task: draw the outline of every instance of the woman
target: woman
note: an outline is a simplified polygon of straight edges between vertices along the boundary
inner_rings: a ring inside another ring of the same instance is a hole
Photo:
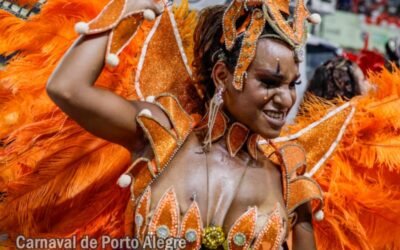
[[[198,107],[211,102],[207,99],[199,101],[196,93],[205,94],[204,85],[188,83],[184,79],[190,77],[190,67],[184,63],[192,60],[193,31],[197,22],[195,13],[189,12],[187,2],[172,12],[168,7],[156,21],[143,23],[129,47],[120,56],[120,66],[114,69],[105,69],[96,84],[129,99],[148,101],[167,112],[173,131],[160,125],[148,115],[155,112],[144,111],[138,118],[148,129],[146,135],[158,140],[154,145],[159,160],[167,160],[163,175],[159,175],[156,159],[135,157],[134,168],[129,167],[132,162],[131,153],[123,147],[95,137],[67,117],[47,96],[45,86],[57,63],[76,38],[72,29],[77,20],[89,20],[105,6],[106,0],[55,0],[47,2],[38,16],[25,22],[9,14],[0,11],[0,54],[18,53],[0,73],[0,137],[4,142],[0,150],[0,245],[7,244],[15,248],[16,238],[21,235],[31,238],[89,238],[100,241],[104,235],[117,238],[127,235],[142,236],[144,231],[139,227],[141,216],[147,206],[137,206],[151,196],[138,194],[150,186],[155,188],[165,178],[178,178],[169,172],[176,171],[167,164],[177,145],[182,145],[172,161],[184,156],[185,145],[193,146],[188,139],[182,144],[176,138],[186,139],[192,124],[173,97],[161,93],[167,92],[175,95],[188,113],[197,119]],[[303,176],[304,152],[293,143],[300,143],[306,150],[306,175],[315,178],[324,190],[324,220],[313,224],[318,249],[363,249],[398,248],[399,200],[398,173],[399,110],[400,71],[389,72],[384,70],[370,75],[370,81],[380,86],[373,92],[334,110],[324,102],[307,103],[296,124],[299,130],[290,135],[286,129],[282,133],[287,136],[274,139],[272,144],[261,140],[258,148],[281,169],[284,199],[288,202],[289,218],[297,230],[308,223],[296,223],[294,212],[302,200],[321,199],[321,193],[312,180]],[[215,53],[210,45],[221,45],[213,40],[215,29],[207,29],[212,36],[198,36],[196,50],[197,77],[204,82],[212,75],[197,69],[209,62],[208,56],[214,55],[214,62],[231,58],[225,49],[224,53]],[[186,196],[197,202],[188,210],[181,209],[179,238],[192,240],[197,233],[183,228],[182,224],[199,229],[196,206],[208,207],[192,189]],[[220,191],[204,183],[205,156],[211,162],[210,155],[226,151],[220,138],[205,155],[200,133],[201,146],[195,159],[186,164],[188,169],[196,165],[201,174],[189,185],[211,187],[209,194],[216,194]],[[237,178],[244,176],[242,167],[232,169],[221,164],[226,171],[215,173],[213,166],[209,164],[209,176],[230,176],[223,179],[225,185],[238,183]],[[230,153],[234,153],[246,136],[244,127],[237,124],[231,132]],[[240,162],[249,153],[258,161],[262,155],[255,150],[254,141],[257,137],[251,136],[248,145],[233,158]],[[281,242],[276,236],[282,220],[281,213],[277,208],[267,220],[277,222],[268,228],[275,231],[270,239]],[[214,136],[223,134],[224,120],[221,113],[210,112],[216,115]],[[288,44],[292,44],[293,34],[284,32],[278,27],[288,27],[279,21],[274,26]],[[117,46],[106,56],[113,65],[119,59],[109,54],[118,54]],[[255,209],[250,209],[242,221],[251,224]],[[119,42],[129,39],[136,26],[134,22],[120,22],[134,26]],[[199,27],[206,27],[205,23],[219,23],[212,18],[203,18]],[[173,195],[166,195],[184,206],[187,201]],[[192,242],[185,241],[189,249],[197,248],[199,240]],[[286,167],[297,172],[301,176],[290,178]],[[220,236],[221,230],[212,230],[208,227],[208,235]],[[210,213],[210,220],[222,217],[223,211],[216,215]],[[204,121],[197,126],[200,130],[206,127],[207,115]],[[243,235],[237,234],[236,243],[243,243]],[[162,131],[168,131],[160,136],[163,146],[155,136]],[[180,184],[187,179],[179,178],[173,186]],[[239,33],[253,28],[242,29],[238,20]],[[203,228],[220,222],[216,221],[208,225],[202,222]],[[321,213],[316,213],[314,219],[321,219]],[[230,198],[225,193],[217,198]],[[152,207],[159,201],[154,196]],[[234,246],[233,233],[229,245]],[[117,25],[111,25],[110,29],[118,30]],[[268,240],[261,245],[268,249]],[[192,217],[184,219],[190,210]],[[214,103],[209,110],[216,110]],[[166,233],[165,226],[159,232]],[[283,6],[280,11],[288,13]],[[315,190],[314,196],[307,192]],[[136,72],[133,79],[130,72]],[[213,11],[203,16],[209,17]],[[74,71],[68,77],[76,75]]]
[[[136,200],[135,224],[136,236],[141,238],[143,230],[148,230],[147,234],[154,233],[160,238],[178,236],[177,223],[161,224],[163,209],[166,203],[183,213],[177,213],[181,220],[194,209],[200,217],[198,230],[183,232],[187,242],[213,249],[222,248],[224,242],[229,248],[248,247],[255,241],[254,246],[259,247],[270,245],[271,249],[286,244],[289,228],[293,228],[293,249],[315,249],[311,220],[311,213],[306,202],[296,210],[296,219],[286,210],[281,170],[274,163],[262,154],[257,157],[249,150],[241,147],[246,143],[252,146],[251,135],[256,134],[266,139],[277,137],[296,98],[295,87],[299,80],[297,47],[281,36],[265,21],[262,9],[263,3],[243,8],[245,15],[235,18],[244,31],[238,30],[237,39],[232,39],[233,44],[228,49],[229,36],[223,28],[224,16],[228,16],[232,8],[243,7],[243,2],[233,2],[230,8],[218,6],[205,10],[201,15],[195,34],[195,64],[197,77],[205,90],[205,99],[208,104],[208,114],[192,133],[192,128],[178,129],[179,123],[190,117],[182,110],[177,111],[183,118],[177,121],[161,106],[151,102],[128,101],[111,92],[93,86],[103,67],[104,57],[110,34],[109,30],[82,36],[67,53],[50,79],[47,86],[48,94],[61,109],[92,134],[123,146],[132,153],[133,159],[139,159],[129,171],[136,179],[144,176],[137,173],[144,162],[154,169],[156,177],[138,193],[135,189],[140,187],[133,181],[132,195]],[[160,6],[150,0],[128,1],[124,14],[149,9],[158,14],[162,12]],[[281,220],[274,238],[263,238],[274,212]],[[166,133],[173,130],[177,137],[177,145],[170,141],[173,137],[161,141],[167,143],[162,152],[157,151],[159,141],[155,133]],[[165,102],[179,106],[176,98],[169,96],[156,97],[159,104]],[[151,222],[146,222],[147,212],[142,215],[138,208],[150,203]],[[250,36],[255,50],[248,55],[242,53]],[[130,184],[131,180],[126,174],[118,180],[122,188]],[[239,229],[245,218],[252,226],[250,230]],[[259,32],[256,38],[247,34],[249,30]],[[229,127],[227,132],[216,129],[222,125]],[[167,161],[162,154],[170,150]],[[242,75],[238,74],[243,67],[247,68]],[[236,146],[236,139],[245,133]],[[255,25],[261,25],[256,29],[250,30]]]

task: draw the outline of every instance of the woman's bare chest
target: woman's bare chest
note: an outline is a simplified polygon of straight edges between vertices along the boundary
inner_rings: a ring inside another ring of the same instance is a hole
[[[215,144],[208,154],[204,152],[196,136],[191,136],[159,178],[151,185],[152,193],[150,210],[154,210],[168,189],[173,188],[182,217],[195,200],[198,205],[202,221],[204,226],[213,225],[221,225],[226,233],[232,224],[251,207],[257,207],[261,225],[264,217],[272,211],[277,202],[284,206],[281,183],[281,176],[278,169],[262,161],[255,161],[247,157],[238,156],[233,158],[227,153],[223,145]]]

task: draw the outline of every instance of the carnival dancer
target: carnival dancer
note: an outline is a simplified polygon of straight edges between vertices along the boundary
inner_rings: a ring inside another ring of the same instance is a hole
[[[135,236],[142,242],[148,235],[163,239],[174,236],[186,240],[186,249],[208,248],[213,249],[277,249],[291,245],[292,249],[316,249],[311,223],[313,217],[319,249],[367,249],[387,243],[395,246],[394,235],[375,235],[367,230],[377,223],[387,226],[392,224],[374,215],[383,213],[395,223],[397,190],[384,185],[372,185],[362,176],[355,182],[342,173],[357,174],[342,160],[338,168],[322,168],[328,159],[344,159],[332,153],[343,137],[346,147],[340,154],[365,149],[349,142],[360,134],[359,120],[368,116],[380,114],[372,106],[355,114],[355,103],[349,103],[330,111],[326,117],[322,115],[328,108],[320,104],[313,105],[309,114],[300,117],[297,131],[285,129],[283,137],[278,138],[287,113],[293,104],[298,73],[297,65],[302,56],[301,49],[306,37],[305,20],[318,23],[318,15],[310,15],[301,0],[297,4],[292,22],[285,22],[290,15],[288,1],[234,1],[228,6],[218,6],[207,9],[200,14],[193,42],[184,32],[193,32],[193,15],[181,8],[173,14],[170,7],[164,5],[162,11],[151,1],[111,1],[97,17],[88,23],[78,23],[75,28],[82,35],[63,58],[47,84],[48,94],[79,126],[51,104],[43,89],[44,85],[27,80],[28,65],[35,65],[35,78],[42,79],[39,72],[47,77],[54,69],[54,65],[68,45],[64,39],[72,40],[71,29],[61,25],[54,30],[54,24],[76,19],[79,12],[87,20],[99,11],[100,4],[75,1],[56,0],[47,4],[39,27],[47,31],[30,42],[11,43],[11,29],[4,31],[7,51],[19,50],[25,57],[15,58],[2,74],[0,101],[3,105],[0,135],[4,143],[0,150],[1,192],[0,229],[10,237],[7,243],[12,246],[19,234],[29,237],[82,237],[86,235],[100,239],[104,234],[112,237]],[[368,158],[368,166],[382,165],[381,173],[385,173],[387,162],[394,170],[397,160],[393,157]],[[349,185],[355,184],[362,190],[363,210]],[[25,25],[10,18],[8,26],[31,32],[29,24]],[[324,186],[326,206],[324,219],[322,191],[311,177],[315,177]],[[26,65],[25,77],[16,78],[18,65]],[[385,124],[395,128],[394,119],[385,112]],[[104,62],[117,68],[102,71]],[[42,44],[38,52],[30,45],[35,42]],[[375,97],[378,104],[388,94],[380,92],[381,97]],[[391,194],[381,195],[382,190],[392,190]],[[371,175],[381,181],[389,178]],[[64,16],[56,16],[57,11],[64,11]],[[386,201],[385,206],[370,206]],[[133,37],[131,46],[123,51]],[[396,133],[386,129],[385,134]]]

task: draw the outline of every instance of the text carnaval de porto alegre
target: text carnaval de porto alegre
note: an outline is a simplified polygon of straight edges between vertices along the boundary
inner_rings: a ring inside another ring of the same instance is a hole
[[[128,249],[136,249],[140,247],[144,249],[181,249],[186,247],[186,240],[181,238],[169,238],[163,239],[150,235],[146,236],[142,245],[139,240],[140,239],[130,237],[116,238],[108,236],[102,236],[100,239],[96,238],[92,238],[85,236],[79,240],[75,235],[69,238],[30,238],[20,235],[16,239],[16,245],[17,249],[75,249],[79,248],[86,249],[121,249],[119,248]]]

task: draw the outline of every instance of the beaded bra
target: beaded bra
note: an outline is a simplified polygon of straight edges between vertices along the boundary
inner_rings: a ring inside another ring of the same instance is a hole
[[[152,102],[163,110],[174,126],[170,129],[164,126],[155,119],[147,109],[137,116],[137,122],[142,128],[150,142],[154,155],[154,159],[140,158],[136,160],[125,174],[131,178],[130,188],[131,192],[131,199],[126,212],[126,218],[131,218],[131,223],[127,225],[126,231],[142,240],[147,235],[153,235],[160,238],[176,237],[186,239],[186,249],[199,249],[206,236],[216,241],[218,236],[212,232],[206,233],[212,229],[203,228],[198,205],[195,200],[181,220],[178,202],[173,188],[167,190],[152,213],[150,210],[151,185],[162,174],[194,128],[202,128],[207,122],[203,120],[195,126],[191,116],[187,114],[175,97],[169,94],[164,94],[152,99]],[[273,142],[265,144],[259,135],[249,135],[249,130],[238,122],[227,128],[226,118],[222,113],[218,113],[216,124],[212,132],[214,140],[219,139],[227,132],[227,148],[232,157],[246,144],[249,154],[256,159],[258,153],[262,153],[279,166],[282,174],[283,195],[286,208],[289,215],[289,221],[294,221],[296,208],[305,203],[313,201],[314,211],[320,211],[323,204],[323,194],[318,184],[312,179],[302,174],[312,169],[307,163],[315,164],[324,159],[324,154],[329,153],[331,147],[340,135],[340,130],[332,132],[332,136],[323,138],[329,143],[319,145],[319,149],[308,157],[302,145],[312,144],[313,135],[321,135],[317,127],[326,124],[342,124],[341,129],[345,125],[351,106],[346,106],[339,109],[303,130],[302,136],[295,136],[284,138],[279,138]],[[257,214],[257,208],[251,208],[236,220],[226,237],[226,248],[231,249],[247,249],[251,245],[252,249],[261,249],[262,245],[270,245],[274,249],[281,245],[288,229],[284,224],[279,208],[276,207],[263,227],[261,231],[256,234],[255,229]]]

